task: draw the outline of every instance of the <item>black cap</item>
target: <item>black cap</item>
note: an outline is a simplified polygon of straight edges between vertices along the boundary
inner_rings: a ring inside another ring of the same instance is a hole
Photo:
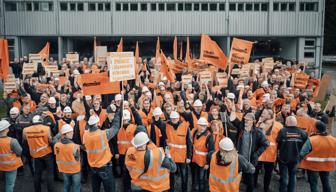
[[[315,125],[319,133],[320,132],[321,133],[326,132],[326,124],[321,121],[318,120]]]

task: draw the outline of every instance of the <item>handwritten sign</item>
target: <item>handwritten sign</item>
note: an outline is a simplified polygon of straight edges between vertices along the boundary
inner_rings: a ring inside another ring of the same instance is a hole
[[[38,63],[42,63],[42,58],[40,54],[29,54],[29,60],[32,64],[32,62]]]
[[[135,79],[135,71],[134,60],[134,56],[133,52],[111,52],[107,58],[107,61],[109,65],[110,78],[110,82],[122,81]]]
[[[48,65],[44,66],[45,70],[49,77],[52,76],[59,76],[60,71],[58,70],[58,66],[56,65]]]
[[[9,77],[5,80],[4,85],[4,92],[10,93],[11,92],[14,90],[17,90],[16,81],[14,74],[11,74],[7,76]]]
[[[185,84],[191,84],[192,82],[192,75],[190,74],[188,75],[182,75],[182,79],[181,77],[182,81],[182,83]]]
[[[24,63],[23,65],[22,74],[25,75],[31,75],[37,71],[37,63]]]
[[[66,54],[66,61],[73,63],[75,62],[79,62],[79,54],[75,53],[70,53]]]
[[[201,83],[207,83],[212,82],[212,73],[209,71],[204,71],[199,73],[200,77],[199,79]]]

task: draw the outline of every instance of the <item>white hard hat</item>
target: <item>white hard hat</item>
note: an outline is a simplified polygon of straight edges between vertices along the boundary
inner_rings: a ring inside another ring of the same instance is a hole
[[[166,86],[165,85],[163,82],[159,82],[158,85],[158,87],[162,86]]]
[[[228,99],[235,99],[235,97],[234,93],[228,93],[227,96]]]
[[[19,109],[16,107],[12,107],[10,110],[10,114],[19,114]]]
[[[268,87],[269,85],[267,81],[263,81],[261,85],[261,87]]]
[[[142,89],[142,93],[147,92],[149,91],[148,87],[144,86]]]
[[[164,76],[160,79],[163,81],[167,81],[167,78],[168,77]]]
[[[117,101],[123,100],[122,99],[122,95],[120,94],[118,94],[116,95],[114,100]]]
[[[201,101],[198,99],[195,101],[194,100],[193,106],[196,107],[202,107],[203,106]]]
[[[48,101],[48,103],[53,104],[57,103],[56,102],[56,101],[55,97],[50,97]]]
[[[234,145],[231,139],[227,137],[223,138],[219,143],[220,150],[221,149],[225,151],[232,151],[234,149]]]
[[[76,69],[74,71],[73,69],[73,74],[76,75],[80,75],[79,71]]]
[[[179,113],[175,111],[172,111],[170,115],[170,119],[175,119],[180,117]]]
[[[131,119],[131,115],[129,111],[127,110],[123,110],[123,120],[130,120]]]
[[[64,113],[72,113],[72,109],[68,106],[66,106],[63,110]]]
[[[154,117],[155,116],[160,115],[158,116],[162,115],[162,111],[160,107],[156,107],[153,112]]]
[[[10,127],[10,123],[6,120],[1,120],[0,123],[0,132]]]
[[[265,93],[264,95],[263,93],[262,101],[265,102],[270,100],[270,94],[269,93]]]
[[[85,100],[91,100],[93,98],[89,95],[86,95],[85,98]]]
[[[88,121],[88,125],[94,125],[98,123],[99,123],[100,120],[98,116],[94,115],[90,116],[90,117]]]
[[[73,127],[71,125],[67,124],[66,124],[62,126],[61,130],[61,134],[65,134],[69,132],[72,132],[73,131]]]
[[[144,132],[140,132],[136,134],[134,138],[133,138],[131,142],[133,146],[137,148],[138,147],[139,147],[148,143],[149,141],[148,135]]]
[[[40,115],[35,115],[32,120],[32,123],[41,123],[42,121],[42,119]]]
[[[198,121],[198,125],[206,125],[207,126],[208,125],[208,121],[203,117],[201,117]]]

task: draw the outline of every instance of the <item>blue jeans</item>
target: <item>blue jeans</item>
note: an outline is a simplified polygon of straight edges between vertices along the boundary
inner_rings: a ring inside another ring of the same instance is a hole
[[[81,173],[79,172],[77,173],[71,174],[63,173],[64,183],[64,192],[70,192],[72,187],[72,192],[80,192]]]
[[[307,170],[309,183],[310,183],[311,192],[319,192],[318,179],[320,177],[323,189],[323,192],[330,192],[332,191],[331,188],[329,176],[329,172],[325,172],[321,171],[321,172]]]
[[[279,191],[282,192],[295,192],[296,190],[296,172],[298,167],[298,163],[289,163],[285,164],[281,162],[279,162],[280,176],[280,186]]]
[[[14,187],[17,174],[17,170],[12,170],[14,171],[10,171],[4,172],[5,178],[5,192],[12,192],[14,191]]]
[[[99,192],[100,190],[101,181],[103,183],[104,191],[107,192],[115,192],[115,182],[114,177],[112,171],[112,163],[110,162],[108,163],[102,167],[98,168],[91,168],[92,170],[92,192]]]

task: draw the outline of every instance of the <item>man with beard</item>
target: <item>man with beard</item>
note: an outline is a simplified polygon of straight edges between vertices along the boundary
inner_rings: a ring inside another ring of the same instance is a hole
[[[138,111],[141,117],[143,125],[146,127],[150,125],[152,121],[151,122],[152,118],[152,113],[153,113],[151,109],[151,104],[149,99],[145,99],[143,100],[142,109]]]
[[[291,115],[290,105],[289,104],[285,104],[283,105],[282,106],[281,111],[278,115],[277,113],[276,120],[277,121],[283,124],[284,126],[286,118]]]

